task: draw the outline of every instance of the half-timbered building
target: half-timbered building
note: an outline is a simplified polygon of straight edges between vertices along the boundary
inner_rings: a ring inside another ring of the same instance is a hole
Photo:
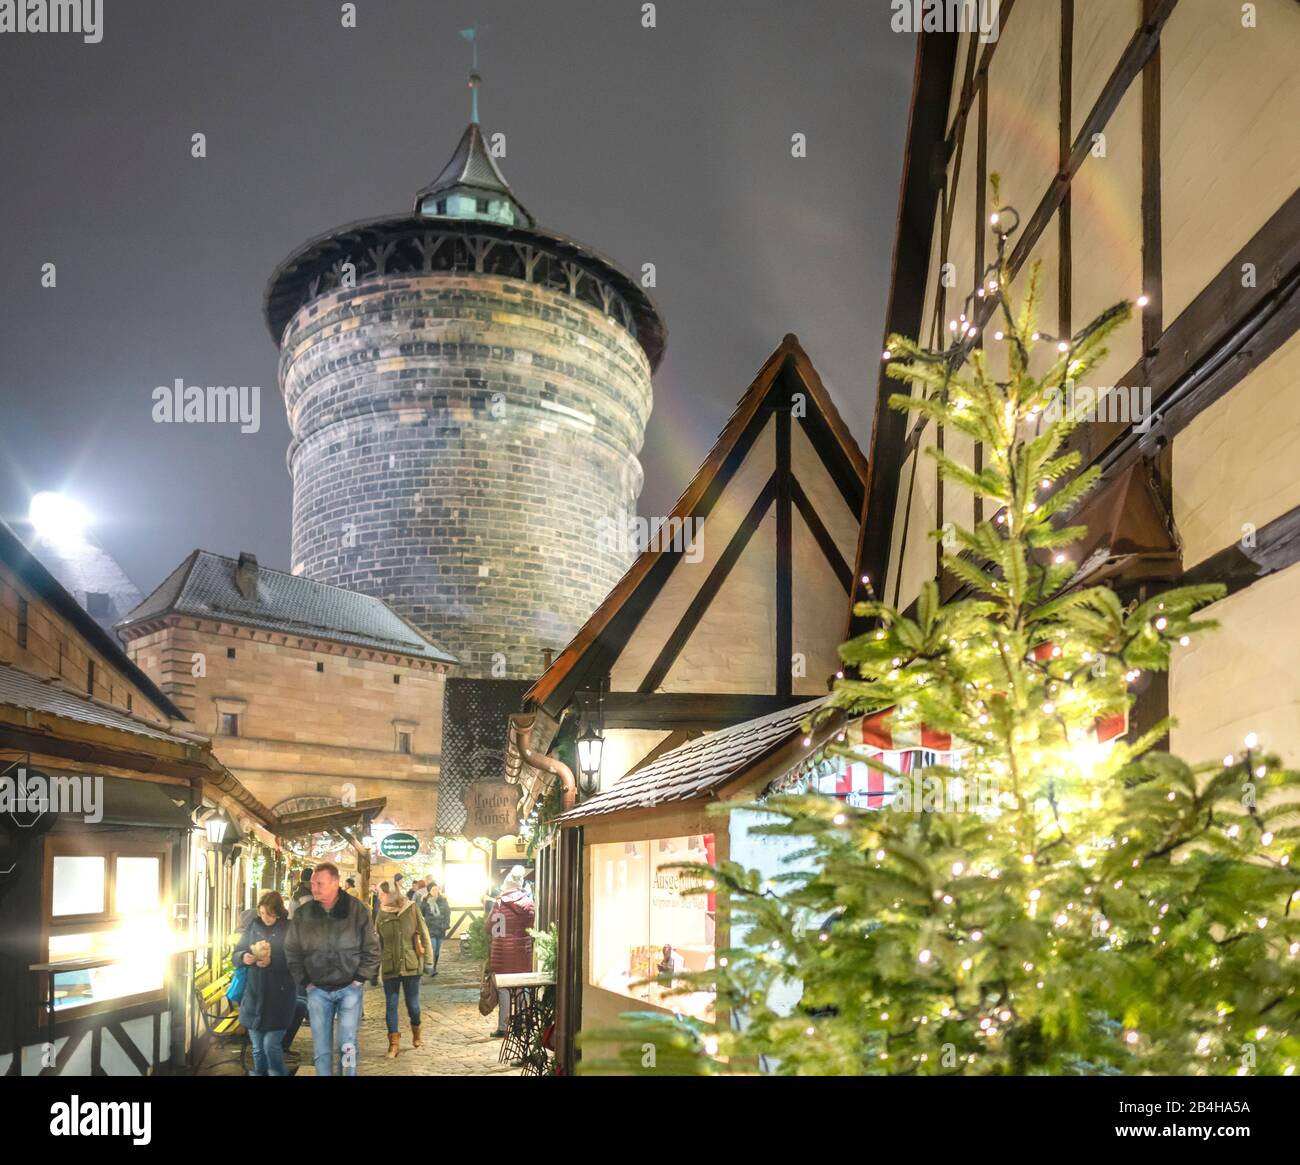
[[[1287,0],[1242,4],[1205,0],[1003,0],[998,39],[924,32],[919,39],[886,328],[938,347],[993,255],[989,177],[1000,174],[1003,200],[1020,214],[1010,262],[1023,281],[1028,265],[1041,260],[1044,294],[1039,326],[1045,334],[1068,336],[1116,301],[1146,296],[1142,310],[1114,336],[1107,360],[1089,374],[1095,389],[1125,387],[1137,405],[1127,416],[1101,410],[1071,436],[1084,461],[1103,470],[1102,484],[1073,520],[1090,526],[1080,573],[1131,598],[1179,582],[1223,581],[1230,594],[1207,611],[1223,626],[1176,653],[1168,675],[1144,675],[1133,719],[1136,729],[1173,714],[1172,748],[1192,761],[1231,753],[1250,731],[1292,764],[1300,760],[1300,685],[1294,665],[1300,595],[1300,489],[1292,448],[1300,436],[1300,294],[1300,93],[1295,84],[1300,8]],[[898,383],[881,377],[871,449],[872,469],[857,567],[884,600],[905,610],[940,568],[933,530],[981,517],[968,491],[939,480],[930,445],[978,466],[981,451],[966,438],[888,407]]]
[[[259,890],[284,878],[275,815],[214,756],[210,742],[9,528],[0,524],[0,1075],[146,1075],[194,1061],[209,1036],[201,991],[216,993],[229,955],[231,933]]]

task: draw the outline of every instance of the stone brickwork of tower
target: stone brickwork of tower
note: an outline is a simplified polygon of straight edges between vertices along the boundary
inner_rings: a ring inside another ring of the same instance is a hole
[[[569,239],[542,232],[504,184],[474,123],[441,176],[417,195],[415,214],[355,225],[307,245],[280,266],[268,292],[267,317],[281,348],[280,379],[293,437],[287,458],[294,491],[292,562],[295,573],[381,598],[459,659],[459,676],[510,679],[534,678],[543,666],[543,651],[562,648],[621,576],[633,553],[626,539],[609,536],[634,515],[642,480],[639,453],[652,404],[651,375],[663,348],[663,321],[638,284],[608,261]]]

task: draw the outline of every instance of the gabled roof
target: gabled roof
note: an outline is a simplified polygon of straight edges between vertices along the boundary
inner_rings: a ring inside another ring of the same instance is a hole
[[[778,405],[776,394],[791,388],[791,376],[810,399],[802,424],[841,468],[841,488],[854,497],[855,514],[859,512],[867,471],[866,459],[842,419],[796,335],[787,334],[747,389],[706,458],[674,507],[668,525],[707,516],[776,408],[790,409],[790,395],[784,395]],[[681,555],[669,547],[643,550],[577,634],[528,692],[525,699],[557,718],[575,693],[606,672],[669,576]]]
[[[125,635],[141,623],[169,614],[191,615],[271,631],[325,639],[336,643],[453,664],[456,658],[432,642],[378,598],[265,567],[257,567],[256,597],[246,599],[236,586],[237,559],[195,549],[118,627]]]
[[[424,199],[431,195],[458,192],[508,199],[518,213],[518,220],[523,226],[535,226],[535,220],[515,197],[487,147],[478,122],[471,122],[464,132],[451,158],[434,180],[417,192],[415,203],[418,212]]]
[[[36,596],[70,624],[101,657],[147,698],[168,719],[185,720],[184,714],[169,700],[149,677],[126,654],[117,638],[101,626],[86,611],[5,522],[0,521],[0,558]]]
[[[729,727],[679,746],[643,768],[631,772],[611,787],[558,818],[566,824],[619,812],[648,809],[662,805],[709,799],[751,766],[795,738],[803,739],[802,722],[825,702],[822,697]]]

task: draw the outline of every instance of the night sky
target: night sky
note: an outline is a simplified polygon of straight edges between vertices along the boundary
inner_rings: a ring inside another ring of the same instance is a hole
[[[865,451],[868,442],[912,71],[914,39],[891,32],[884,0],[659,0],[656,29],[641,28],[641,0],[545,0],[495,3],[359,0],[357,29],[344,29],[334,0],[104,0],[103,43],[87,46],[77,35],[0,35],[0,216],[4,278],[0,282],[0,514],[13,523],[37,489],[66,490],[92,513],[96,534],[146,593],[195,546],[226,554],[252,549],[267,566],[288,568],[291,487],[284,461],[289,435],[277,386],[275,346],[260,315],[263,289],[276,264],[304,240],[347,222],[410,210],[414,192],[442,169],[468,119],[468,47],[457,30],[480,23],[481,119],[486,133],[506,133],[505,178],[543,227],[582,240],[633,273],[653,261],[669,336],[642,458],[647,477],[640,512],[666,515],[760,365],[786,332],[797,332]],[[158,425],[151,420],[152,390],[181,377],[190,385],[260,385],[261,431],[242,435],[237,425]],[[791,158],[791,134],[807,134],[808,157]],[[41,264],[57,264],[57,287],[41,287]],[[207,158],[191,157],[193,133],[207,134]]]

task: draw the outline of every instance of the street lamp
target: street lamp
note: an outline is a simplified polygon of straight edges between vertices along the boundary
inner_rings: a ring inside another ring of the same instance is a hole
[[[229,826],[229,821],[218,811],[212,814],[206,821],[204,825],[209,843],[215,846],[223,841]]]

